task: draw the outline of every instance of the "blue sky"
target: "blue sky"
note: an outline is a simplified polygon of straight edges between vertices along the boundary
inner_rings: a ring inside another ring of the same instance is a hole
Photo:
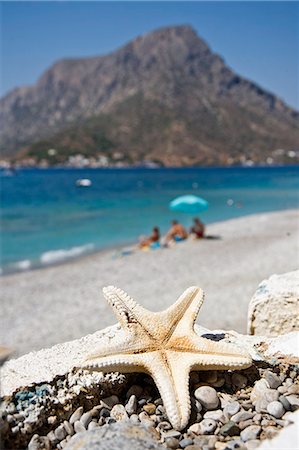
[[[15,87],[34,83],[45,69],[58,59],[66,57],[76,57],[105,54],[119,47],[136,36],[160,27],[181,24],[191,24],[202,38],[210,45],[213,50],[224,58],[227,64],[239,74],[256,82],[261,86],[275,93],[290,105],[299,108],[298,87],[298,49],[299,37],[298,28],[299,4],[295,2],[169,2],[85,2],[2,2],[1,7],[2,30],[1,35],[1,95]]]

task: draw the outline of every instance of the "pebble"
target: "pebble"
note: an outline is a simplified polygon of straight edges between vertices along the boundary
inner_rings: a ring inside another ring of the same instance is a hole
[[[278,419],[279,419],[284,415],[285,411],[285,410],[281,402],[277,401],[273,401],[267,405],[267,409],[268,413]]]
[[[281,380],[278,375],[271,371],[266,371],[265,375],[264,373],[264,378],[265,378],[268,384],[271,389],[276,389],[282,384]]]
[[[57,416],[53,415],[54,416],[49,416],[47,419],[48,424],[50,425],[54,425],[57,421]]]
[[[299,395],[299,386],[298,384],[294,384],[290,386],[287,389],[287,394],[294,394]]]
[[[288,388],[286,386],[282,385],[283,386],[278,387],[278,389],[277,389],[279,393],[284,394],[287,392]]]
[[[267,407],[268,404],[274,401],[277,401],[279,397],[279,393],[277,390],[271,389],[267,389],[264,393],[263,397],[256,402],[255,406],[256,412],[260,413],[261,412],[266,411]]]
[[[53,430],[51,430],[47,435],[48,438],[53,445],[55,445],[58,441],[55,435]]]
[[[13,416],[10,414],[8,414],[6,418],[6,419],[8,423],[12,423],[15,422],[14,416]]]
[[[104,417],[109,417],[110,415],[110,410],[107,408],[103,408],[101,409],[99,414],[100,418],[102,417],[106,418]]]
[[[92,429],[100,427],[99,426],[99,424],[93,421],[91,421],[88,426],[88,430],[92,430]]]
[[[286,398],[288,401],[291,407],[292,412],[293,411],[296,410],[299,406],[299,397],[293,394],[289,395],[287,395]]]
[[[201,375],[201,376],[203,380],[209,383],[213,383],[217,381],[218,375],[217,376],[217,371],[214,370],[212,371],[203,372]]]
[[[144,411],[142,411],[138,416],[140,421],[149,420],[149,415]]]
[[[253,420],[253,421],[260,422],[262,419],[262,415],[259,413],[258,413],[254,415]]]
[[[156,409],[156,414],[160,414],[163,415],[166,413],[165,407],[162,405],[158,405]]]
[[[240,409],[240,405],[239,402],[235,401],[229,403],[225,406],[223,411],[226,416],[230,418],[232,416],[238,413]]]
[[[170,424],[170,423],[165,420],[162,422],[160,422],[157,428],[160,430],[167,431],[165,430],[170,430],[172,428]]]
[[[236,423],[238,423],[242,421],[247,421],[245,420],[252,419],[254,417],[254,413],[245,411],[239,411],[239,412],[231,417],[231,420]]]
[[[240,434],[243,441],[246,442],[250,440],[256,439],[259,435],[261,431],[261,427],[257,425],[251,425],[243,430]]]
[[[201,433],[201,428],[199,423],[195,423],[191,425],[188,429],[188,431],[198,435]]]
[[[269,389],[267,381],[265,379],[261,379],[257,381],[256,381],[250,395],[250,399],[252,402],[254,404],[264,396],[265,391]]]
[[[211,419],[205,419],[200,422],[200,427],[202,435],[203,434],[210,434],[214,432],[217,426],[217,422],[215,420]]]
[[[78,420],[74,423],[74,429],[76,433],[78,433],[86,431],[86,430],[82,423]]]
[[[80,421],[84,427],[86,430],[88,426],[92,419],[92,413],[90,411],[85,413],[81,416]]]
[[[74,429],[71,423],[67,421],[64,421],[63,424],[67,434],[71,436],[74,434]]]
[[[186,438],[182,439],[179,443],[179,444],[181,448],[186,448],[187,446],[191,446],[193,444],[193,440],[190,438]]]
[[[171,437],[165,440],[165,445],[166,443],[167,448],[176,449],[179,447],[179,440],[175,438]]]
[[[222,387],[225,383],[225,378],[223,377],[221,378],[219,378],[216,382],[212,383],[211,382],[211,386],[219,388],[220,387]]]
[[[140,397],[143,391],[143,388],[141,386],[137,385],[132,385],[128,390],[126,396],[128,399],[131,395],[135,395],[137,398]]]
[[[248,402],[246,401],[244,402],[242,402],[242,408],[246,410],[246,411],[252,409],[253,409],[253,405],[249,400]]]
[[[119,403],[119,400],[117,396],[116,395],[112,395],[103,399],[102,399],[101,403],[103,404],[105,408],[112,409],[113,407],[114,406]]]
[[[226,420],[222,410],[218,409],[220,410],[207,411],[204,415],[203,418],[206,419],[212,419],[216,421],[220,421],[224,423],[225,423]]]
[[[73,424],[80,419],[83,413],[83,408],[81,405],[80,407],[75,410],[75,411],[71,416],[69,420],[70,423]]]
[[[222,426],[219,432],[221,436],[233,436],[238,435],[240,434],[240,430],[236,423],[232,421],[229,421],[229,422]]]
[[[163,439],[170,438],[170,437],[173,438],[179,438],[181,437],[181,433],[179,431],[172,429],[170,430],[169,430],[164,433],[163,434]]]
[[[65,429],[63,424],[59,425],[55,430],[54,433],[56,438],[60,441],[64,439],[66,437],[67,433]]]
[[[247,384],[247,377],[241,374],[237,373],[233,373],[232,378],[232,383],[239,388],[244,388]]]
[[[28,445],[27,450],[50,450],[51,446],[49,438],[45,436],[39,436],[38,434],[34,434],[31,439]]]
[[[112,424],[116,423],[116,420],[114,418],[110,417],[109,416],[106,420],[106,424]]]
[[[209,386],[202,386],[198,388],[197,388],[194,393],[195,398],[200,402],[205,409],[209,410],[216,409],[219,405],[219,399],[217,395],[217,393],[215,389]]]
[[[150,415],[154,414],[156,410],[156,406],[152,403],[148,403],[143,406],[143,410],[149,414]]]
[[[127,420],[129,417],[127,412],[125,408],[122,404],[116,404],[112,409],[110,413],[111,418],[115,419],[117,421]]]
[[[102,407],[102,405],[99,405],[94,407],[90,410],[90,414],[91,414],[93,418],[98,418],[99,416],[100,411]]]
[[[251,425],[255,425],[254,424],[253,420],[249,419],[248,420],[242,421],[239,422],[238,425],[241,430],[245,429],[246,428]]]
[[[131,415],[136,413],[137,409],[137,398],[134,394],[130,396],[128,402],[126,404],[125,408],[128,414],[131,416]]]

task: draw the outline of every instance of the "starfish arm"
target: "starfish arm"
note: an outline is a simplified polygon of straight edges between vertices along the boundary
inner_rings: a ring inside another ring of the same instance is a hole
[[[112,308],[122,327],[126,330],[131,331],[139,324],[143,322],[145,317],[152,314],[148,311],[142,307],[130,297],[127,293],[120,289],[113,286],[103,287],[103,293],[108,303]]]
[[[244,369],[252,365],[252,360],[250,355],[245,351],[233,344],[221,342],[217,342],[204,338],[198,336],[194,334],[189,338],[193,345],[192,346],[192,352],[189,353],[192,355],[192,370],[209,370],[213,369],[220,370],[235,370]]]
[[[204,294],[201,288],[194,286],[185,290],[184,292],[174,304],[166,310],[160,313],[160,319],[169,329],[168,337],[172,335],[180,336],[187,335],[192,331],[199,311],[204,300]]]
[[[113,372],[129,373],[136,372],[145,372],[145,367],[143,364],[143,360],[138,355],[130,354],[116,354],[112,356],[101,356],[97,357],[96,355],[87,358],[81,363],[81,367],[88,369],[104,372],[104,373]]]
[[[186,427],[189,421],[191,406],[189,391],[189,360],[187,356],[176,352],[169,351],[161,352],[142,354],[143,363],[146,367],[148,372],[152,377],[160,393],[169,420],[175,429],[180,430]]]

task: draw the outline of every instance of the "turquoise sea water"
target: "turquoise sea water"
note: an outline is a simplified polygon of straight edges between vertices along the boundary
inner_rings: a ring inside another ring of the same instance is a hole
[[[27,269],[58,262],[87,253],[113,246],[124,245],[136,241],[141,234],[148,234],[153,226],[158,225],[163,233],[168,229],[170,220],[176,218],[187,226],[191,224],[192,216],[181,213],[173,214],[168,208],[169,202],[177,196],[191,193],[205,198],[210,204],[209,209],[201,214],[202,220],[207,224],[213,222],[255,213],[293,208],[299,208],[299,167],[259,167],[257,168],[203,168],[181,169],[29,169],[18,170],[11,176],[1,175],[1,228],[2,232],[1,249],[1,273]],[[76,187],[76,180],[80,178],[89,178],[92,182],[91,187]],[[232,206],[228,206],[228,200],[233,200]]]

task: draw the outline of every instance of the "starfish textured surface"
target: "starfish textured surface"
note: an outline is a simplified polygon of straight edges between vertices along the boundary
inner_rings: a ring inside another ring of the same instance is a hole
[[[142,307],[123,291],[113,286],[103,288],[104,295],[114,311],[124,331],[120,338],[111,341],[108,347],[102,347],[98,349],[86,359],[82,365],[90,369],[106,372],[145,372],[152,376],[161,396],[169,419],[173,427],[180,430],[187,426],[189,420],[191,407],[189,391],[189,375],[191,370],[221,370],[226,369],[235,370],[249,367],[252,363],[251,357],[246,352],[231,344],[216,342],[197,335],[194,330],[194,324],[203,301],[204,297],[203,291],[197,287],[189,287],[172,306],[161,312],[151,312]]]

